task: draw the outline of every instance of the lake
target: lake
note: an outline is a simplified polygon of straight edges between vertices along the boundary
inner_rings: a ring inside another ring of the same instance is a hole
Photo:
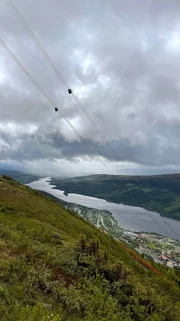
[[[51,178],[50,177],[46,178],[43,178],[26,185],[32,188],[39,190],[44,191],[58,198],[67,202],[72,203],[78,204],[89,207],[98,209],[102,209],[110,211],[121,227],[127,230],[130,230],[138,232],[142,231],[146,232],[150,232],[159,234],[174,238],[180,240],[180,221],[175,220],[161,217],[158,213],[152,212],[139,207],[128,206],[126,205],[108,202],[106,200],[72,193],[65,196],[64,191],[56,189],[56,185],[51,185]]]

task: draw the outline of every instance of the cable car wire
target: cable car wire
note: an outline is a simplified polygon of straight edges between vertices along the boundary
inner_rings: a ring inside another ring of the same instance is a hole
[[[0,39],[0,44],[5,50],[9,55],[16,63],[26,75],[33,83],[42,94],[48,101],[50,104],[54,109],[58,109],[61,115],[65,121],[76,134],[79,139],[91,148],[91,149],[96,155],[100,161],[111,174],[112,175],[114,176],[113,172],[111,170],[108,166],[102,159],[98,154],[96,149],[94,145],[92,145],[84,138],[67,118],[63,112],[62,109],[56,107],[56,105],[53,101],[47,94],[36,80],[29,72],[19,60],[16,56],[9,48],[1,38]]]
[[[101,131],[97,125],[94,120],[89,114],[82,104],[81,103],[77,96],[72,90],[63,76],[49,55],[36,36],[23,17],[15,6],[11,0],[5,0],[8,6],[13,13],[17,18],[21,24],[28,33],[31,38],[37,46],[40,51],[48,63],[49,63],[68,90],[69,94],[73,94],[72,95],[77,104],[80,108],[81,110],[86,116],[100,134],[103,140],[104,140],[115,156],[117,161],[121,163],[121,164],[129,175],[131,175],[124,163],[120,160],[120,158],[105,136]]]
[[[5,1],[13,13],[17,18],[20,22],[24,28],[25,28],[29,35],[35,43],[45,58],[56,72],[57,74],[60,78],[66,87],[67,89],[68,87],[68,85],[66,81],[54,63],[46,51],[41,44],[38,39],[33,32],[20,13],[11,0],[5,0]]]

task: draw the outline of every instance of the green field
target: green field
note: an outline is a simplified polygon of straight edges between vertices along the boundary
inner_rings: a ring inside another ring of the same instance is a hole
[[[77,193],[106,199],[107,201],[129,205],[143,207],[150,210],[159,212],[161,215],[179,220],[180,220],[180,174],[175,174],[171,175],[147,176],[122,176],[100,175],[94,175],[83,177],[63,179],[52,178],[52,184],[54,184],[60,189],[64,190],[68,193]]]
[[[64,208],[53,200],[3,175],[0,179],[0,308],[0,321],[7,321],[131,321],[142,320],[153,321],[180,321],[180,273],[178,269],[172,269],[154,264],[144,259],[125,244],[114,239],[106,233],[102,232]]]

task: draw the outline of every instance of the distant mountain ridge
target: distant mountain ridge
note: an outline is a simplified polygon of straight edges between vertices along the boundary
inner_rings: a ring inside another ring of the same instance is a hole
[[[31,182],[40,178],[40,176],[38,175],[33,174],[29,173],[27,173],[15,170],[9,169],[0,168],[0,176],[2,175],[6,175],[15,179],[21,183],[23,184],[27,184]]]
[[[180,174],[173,174],[156,175],[146,176],[124,176],[103,175],[93,175],[78,177],[63,179],[53,178],[52,183],[58,188],[68,193],[76,193],[96,197],[103,198],[110,202],[121,203],[128,205],[143,207],[149,210],[156,211],[164,216],[175,219],[180,220]]]

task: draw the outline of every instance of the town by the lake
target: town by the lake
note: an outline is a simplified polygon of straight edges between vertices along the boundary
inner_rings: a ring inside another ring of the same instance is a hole
[[[111,235],[117,239],[121,240],[127,243],[140,253],[145,257],[157,263],[164,264],[172,268],[180,266],[180,241],[175,239],[169,238],[159,234],[143,232],[138,232],[127,230],[122,229],[118,224],[113,216],[110,211],[104,210],[100,210],[76,204],[70,203],[64,203],[67,209],[73,211],[86,220],[94,224],[98,228]]]

